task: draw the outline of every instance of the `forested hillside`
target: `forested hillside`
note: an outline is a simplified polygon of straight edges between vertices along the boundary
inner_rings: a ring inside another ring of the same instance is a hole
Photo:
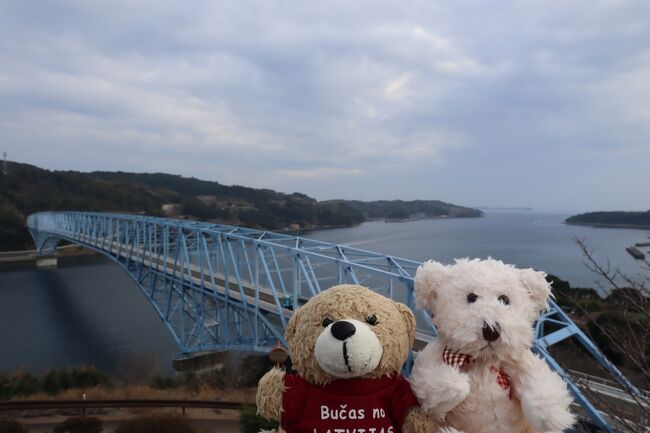
[[[566,219],[566,223],[573,224],[621,227],[629,227],[650,228],[650,210],[646,211],[629,211],[591,212],[572,216]]]
[[[405,201],[401,200],[385,201],[371,201],[367,202],[359,201],[352,201],[336,200],[331,202],[343,203],[349,205],[362,212],[367,219],[377,219],[404,220],[414,218],[458,217],[479,217],[484,214],[479,210],[455,205],[436,200],[421,200]]]
[[[313,229],[331,227],[351,226],[373,218],[401,218],[420,213],[427,216],[481,216],[480,211],[433,201],[401,202],[367,202],[337,200],[321,202],[301,193],[286,194],[267,189],[258,189],[241,186],[228,186],[215,182],[161,173],[150,173],[49,171],[31,165],[9,162],[7,175],[0,174],[0,250],[32,248],[31,241],[23,223],[29,214],[40,211],[55,210],[108,211],[192,219],[273,230],[288,229]]]

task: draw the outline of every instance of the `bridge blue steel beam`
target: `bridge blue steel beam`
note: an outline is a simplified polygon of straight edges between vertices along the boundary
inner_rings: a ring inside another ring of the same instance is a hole
[[[331,285],[345,283],[361,283],[380,293],[406,304],[415,311],[418,319],[418,334],[422,343],[436,335],[428,314],[415,307],[413,277],[420,262],[311,239],[253,229],[216,224],[134,215],[82,212],[45,212],[31,215],[28,219],[28,228],[40,253],[53,253],[60,239],[76,243],[106,255],[123,267],[136,282],[174,337],[183,354],[212,350],[238,349],[266,352],[278,341],[285,343],[283,335],[284,327],[292,312],[309,298]],[[596,347],[555,303],[551,302],[551,310],[537,321],[534,348],[568,383],[577,400],[597,425],[608,433],[613,430],[549,353],[547,348],[566,338],[574,337],[628,390],[639,392]]]

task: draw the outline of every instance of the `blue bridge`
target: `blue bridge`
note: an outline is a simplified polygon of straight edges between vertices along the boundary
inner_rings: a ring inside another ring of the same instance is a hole
[[[426,311],[418,311],[415,305],[413,276],[420,262],[290,235],[224,225],[132,215],[82,212],[47,212],[30,215],[27,225],[40,254],[53,254],[60,241],[68,241],[102,253],[120,265],[135,281],[145,297],[149,300],[176,341],[182,355],[211,351],[238,350],[267,353],[279,342],[285,344],[284,329],[293,311],[312,296],[333,285],[345,283],[361,284],[409,306],[418,316],[417,349],[436,336]],[[534,349],[567,383],[586,416],[603,431],[614,432],[606,416],[595,408],[572,377],[549,353],[549,347],[570,338],[576,339],[604,368],[610,371],[623,388],[634,393],[638,391],[556,304],[551,301],[551,309],[537,321]]]

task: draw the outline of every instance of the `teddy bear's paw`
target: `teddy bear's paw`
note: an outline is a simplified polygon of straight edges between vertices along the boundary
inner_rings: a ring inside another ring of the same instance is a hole
[[[280,420],[282,404],[282,399],[284,388],[283,380],[285,373],[282,369],[277,368],[273,368],[262,377],[259,382],[256,397],[256,403],[258,410],[258,414],[265,418],[278,421]]]
[[[573,425],[575,421],[574,415],[569,412],[563,401],[545,402],[542,399],[534,400],[531,395],[523,393],[521,399],[522,409],[525,417],[533,429],[537,432],[561,432]]]
[[[430,343],[416,358],[413,370],[409,380],[412,390],[419,401],[422,409],[427,414],[436,418],[441,419],[467,397],[470,392],[470,385],[468,375],[451,366],[438,361],[438,348],[435,343]]]
[[[441,374],[438,379],[437,386],[431,388],[427,390],[426,401],[422,403],[422,408],[429,414],[434,416],[439,419],[444,418],[447,413],[452,410],[459,404],[464,401],[470,392],[470,386],[469,381],[466,375],[453,370],[450,375]]]

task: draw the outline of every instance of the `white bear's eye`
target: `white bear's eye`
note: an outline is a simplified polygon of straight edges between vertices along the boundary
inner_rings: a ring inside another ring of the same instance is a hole
[[[498,298],[499,301],[501,302],[505,305],[509,305],[510,303],[509,297],[506,295],[500,295]]]
[[[467,296],[467,302],[470,303],[475,303],[478,298],[478,296],[474,293],[469,293]]]

